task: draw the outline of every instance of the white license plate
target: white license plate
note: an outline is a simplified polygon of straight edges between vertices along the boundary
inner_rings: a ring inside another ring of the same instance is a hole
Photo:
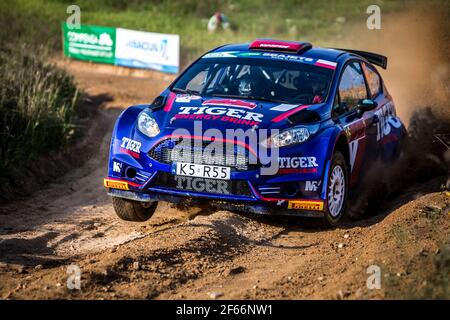
[[[230,168],[221,166],[210,165],[206,165],[187,163],[176,163],[176,173],[177,175],[197,177],[206,178],[217,179],[230,180]]]

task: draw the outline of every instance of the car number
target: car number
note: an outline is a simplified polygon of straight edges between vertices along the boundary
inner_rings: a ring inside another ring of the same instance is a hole
[[[206,165],[187,163],[183,163],[179,162],[181,163],[176,163],[176,173],[177,175],[197,177],[228,180],[230,179],[230,168],[228,167],[210,165]]]

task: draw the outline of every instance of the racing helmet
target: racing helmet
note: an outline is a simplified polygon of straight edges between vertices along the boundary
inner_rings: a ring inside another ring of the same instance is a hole
[[[249,73],[244,76],[239,80],[238,89],[239,93],[242,95],[250,95],[259,96],[264,94],[263,89],[262,91],[264,80],[260,75],[258,71],[253,68],[251,68]]]
[[[254,85],[250,77],[246,76],[247,77],[243,77],[239,82],[238,89],[240,94],[243,95],[252,95],[252,90],[253,92]]]

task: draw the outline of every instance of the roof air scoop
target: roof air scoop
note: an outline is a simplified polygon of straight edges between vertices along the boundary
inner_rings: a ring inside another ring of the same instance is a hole
[[[288,52],[300,54],[312,48],[312,44],[307,42],[301,42],[287,41],[268,39],[256,39],[250,44],[249,49],[260,50],[275,51]]]

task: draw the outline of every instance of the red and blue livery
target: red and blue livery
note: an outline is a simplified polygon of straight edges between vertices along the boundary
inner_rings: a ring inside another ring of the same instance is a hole
[[[348,204],[358,200],[358,191],[375,163],[390,163],[398,155],[405,129],[395,110],[394,103],[376,67],[387,68],[387,58],[378,54],[362,51],[313,47],[311,43],[258,39],[249,44],[225,45],[204,54],[179,75],[177,79],[150,104],[132,106],[123,111],[117,120],[111,141],[108,176],[104,181],[116,212],[124,220],[145,221],[151,217],[159,201],[175,203],[186,202],[262,214],[285,214],[323,218],[327,224],[334,225],[346,215]]]

